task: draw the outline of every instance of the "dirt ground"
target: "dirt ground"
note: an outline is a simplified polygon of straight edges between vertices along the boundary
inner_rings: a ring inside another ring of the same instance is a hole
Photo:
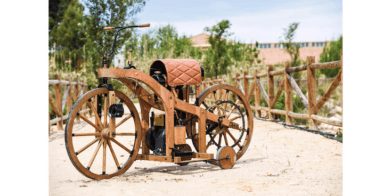
[[[254,133],[248,150],[232,169],[222,170],[217,166],[201,162],[190,164],[186,166],[178,166],[172,163],[165,163],[146,161],[135,161],[129,170],[122,175],[111,179],[98,181],[87,178],[77,171],[69,159],[66,151],[63,131],[56,131],[55,127],[49,139],[49,195],[108,195],[112,196],[121,195],[225,195],[342,195],[343,185],[342,153],[343,149],[343,144],[334,140],[328,139],[320,135],[294,129],[286,129],[280,124],[258,120],[254,120]],[[85,122],[81,122],[76,128],[88,130],[94,129]]]

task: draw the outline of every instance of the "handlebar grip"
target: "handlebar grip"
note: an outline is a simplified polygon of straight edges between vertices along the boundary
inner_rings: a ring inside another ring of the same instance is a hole
[[[104,30],[115,30],[115,27],[104,27]]]
[[[150,24],[149,23],[147,24],[138,25],[138,27],[150,27]]]

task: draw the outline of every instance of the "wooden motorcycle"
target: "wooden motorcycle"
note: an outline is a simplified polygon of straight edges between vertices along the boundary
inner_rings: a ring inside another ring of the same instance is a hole
[[[129,55],[128,66],[121,69],[117,68],[108,68],[107,59],[112,55],[118,34],[123,29],[139,27],[149,27],[149,24],[140,25],[124,27],[105,27],[104,30],[116,30],[113,46],[110,54],[103,57],[103,68],[98,70],[98,75],[103,81],[97,88],[86,93],[77,100],[70,112],[65,131],[65,140],[67,152],[71,161],[78,171],[87,177],[94,179],[106,179],[123,174],[132,165],[135,160],[170,162],[183,166],[193,162],[205,162],[218,165],[224,169],[232,168],[237,160],[241,158],[248,148],[253,132],[253,118],[250,105],[243,93],[233,86],[225,84],[213,85],[200,93],[200,85],[203,78],[203,69],[196,60],[188,59],[164,59],[153,61],[148,75],[136,69],[131,60],[131,50]],[[114,89],[107,79],[114,79],[121,82],[137,96],[141,112],[137,110],[130,98],[123,93]],[[95,120],[87,118],[83,109],[85,105],[89,106],[93,112]],[[190,88],[195,88],[196,94],[195,104],[190,104]],[[88,132],[83,132],[80,126],[92,126],[94,131]],[[89,125],[77,123],[80,119],[84,120]],[[210,103],[209,98],[215,98]],[[223,137],[225,145],[221,144]],[[187,142],[193,145],[193,149]],[[95,144],[95,148],[91,147]]]

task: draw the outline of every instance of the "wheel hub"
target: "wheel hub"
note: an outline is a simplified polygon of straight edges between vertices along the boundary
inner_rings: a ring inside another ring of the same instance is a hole
[[[111,138],[110,137],[110,129],[109,128],[105,128],[103,129],[101,135],[102,133],[102,138],[107,139]]]

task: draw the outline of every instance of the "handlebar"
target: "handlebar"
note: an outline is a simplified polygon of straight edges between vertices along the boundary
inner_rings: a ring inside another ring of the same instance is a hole
[[[137,25],[125,27],[104,27],[104,30],[113,30],[118,29],[122,30],[123,29],[130,28],[141,27],[139,28],[146,27],[150,27],[150,25],[148,22],[147,24]]]
[[[118,35],[121,30],[129,28],[133,28],[140,27],[140,28],[145,27],[150,27],[150,25],[148,22],[147,24],[137,25],[130,26],[124,27],[104,27],[104,30],[115,30],[117,29],[114,40],[112,47],[111,53],[106,57],[110,57],[113,54],[115,45],[116,44],[116,40]]]

